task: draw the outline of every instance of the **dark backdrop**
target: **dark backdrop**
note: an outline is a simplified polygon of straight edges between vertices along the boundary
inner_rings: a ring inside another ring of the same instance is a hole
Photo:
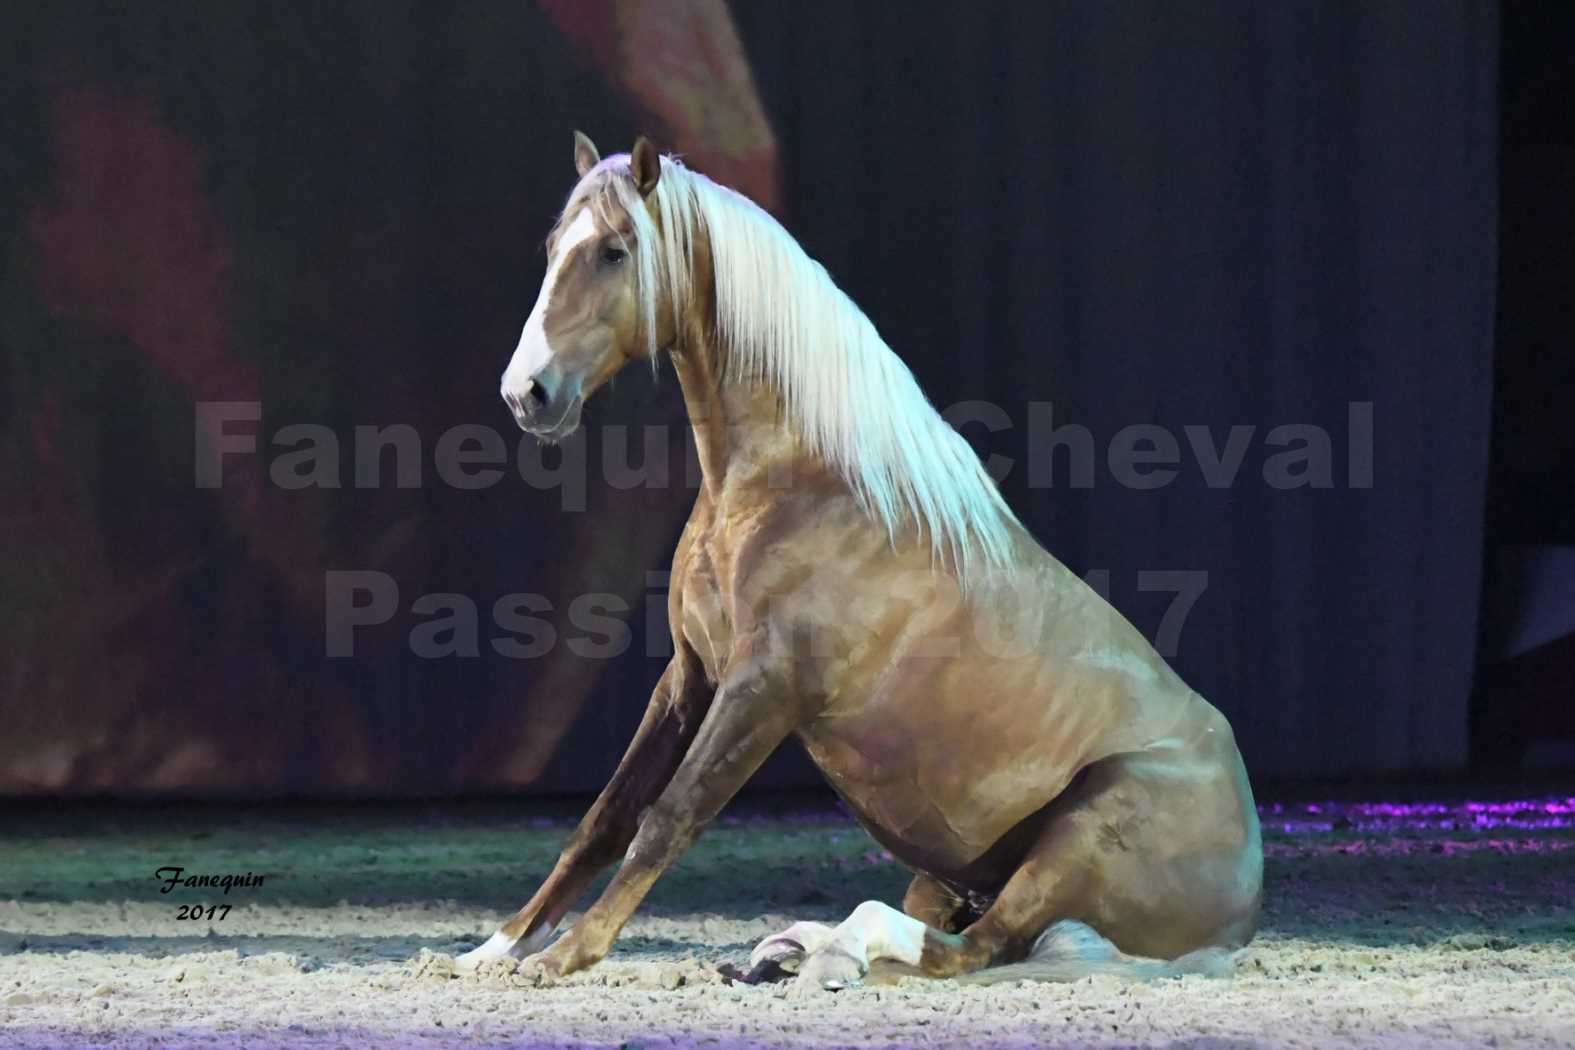
[[[654,124],[707,169],[706,135],[730,141],[753,91],[773,127],[783,220],[871,316],[940,406],[987,401],[998,409],[964,430],[1003,466],[1006,497],[1044,543],[1155,637],[1173,597],[1144,572],[1207,574],[1173,647],[1180,672],[1229,715],[1258,776],[1451,768],[1463,762],[1480,577],[1494,289],[1496,19],[1490,4],[798,4],[740,4],[732,13],[752,76],[683,85],[693,119],[681,129],[618,79],[653,47],[685,53],[668,35],[587,45],[563,5],[336,5],[281,14],[269,7],[60,7],[7,16],[4,326],[4,676],[0,787],[11,792],[142,791],[427,793],[594,788],[614,763],[662,663],[648,637],[647,571],[664,569],[690,493],[606,485],[594,468],[582,513],[521,478],[496,383],[541,276],[540,239],[570,182],[568,131],[583,126],[609,150]],[[217,492],[192,485],[197,400],[260,401],[260,448],[285,423],[325,424],[341,438],[347,486],[356,424],[413,424],[428,457],[422,486],[288,490],[270,482],[268,457],[236,457]],[[518,590],[546,595],[561,628],[574,597],[595,590],[628,603],[633,645],[615,660],[579,657],[561,644],[539,660],[506,660],[488,646],[492,600]],[[380,570],[400,587],[400,613],[358,636],[353,658],[324,654],[325,572]],[[510,444],[502,482],[473,492],[435,483],[430,458],[441,433],[466,422],[492,426]],[[464,594],[481,610],[479,655],[426,658],[411,649],[418,596]],[[600,463],[609,424],[675,421],[675,383],[631,374],[594,412],[582,453]],[[1105,455],[1132,424],[1155,424],[1177,440],[1174,481],[1152,490],[1124,485]],[[1233,426],[1246,437],[1233,483],[1213,484],[1194,443],[1223,449]],[[765,774],[779,784],[810,775],[791,755]],[[667,1],[645,9],[675,27],[688,6]]]
[[[1575,305],[1568,292],[1575,284],[1575,73],[1569,59],[1569,42],[1575,39],[1575,9],[1568,5],[1514,4],[1503,8],[1501,25],[1499,260],[1492,451],[1486,509],[1483,624],[1471,728],[1472,764],[1483,769],[1575,764],[1575,464],[1575,431],[1569,407],[1575,384]]]

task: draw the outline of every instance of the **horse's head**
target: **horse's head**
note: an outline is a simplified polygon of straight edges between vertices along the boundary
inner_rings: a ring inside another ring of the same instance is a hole
[[[655,278],[649,252],[639,254],[640,239],[658,237],[652,195],[661,173],[661,157],[649,141],[641,136],[630,153],[602,160],[589,138],[576,132],[574,162],[581,178],[548,242],[546,276],[519,343],[502,378],[501,393],[521,429],[553,442],[571,434],[578,426],[584,401],[629,361],[649,359],[656,346],[671,343],[672,310],[656,311],[640,304],[655,302],[654,289],[641,287]]]

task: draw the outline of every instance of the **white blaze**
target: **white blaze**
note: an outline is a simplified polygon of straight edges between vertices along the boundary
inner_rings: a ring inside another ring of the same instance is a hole
[[[546,276],[535,305],[526,323],[518,345],[502,378],[501,392],[505,396],[523,397],[530,391],[533,377],[546,365],[552,354],[544,329],[545,317],[552,292],[564,262],[578,244],[594,236],[596,229],[591,209],[586,206],[565,230],[558,243],[555,255],[549,262]]]

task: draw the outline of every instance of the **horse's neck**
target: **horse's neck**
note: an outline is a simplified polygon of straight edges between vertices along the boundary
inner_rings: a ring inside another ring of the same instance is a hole
[[[745,471],[759,471],[775,460],[791,457],[798,451],[798,443],[787,430],[781,415],[780,397],[763,385],[729,384],[723,377],[725,358],[710,347],[692,343],[675,356],[675,367],[680,381],[702,471],[704,488],[713,499],[718,499],[727,481]]]

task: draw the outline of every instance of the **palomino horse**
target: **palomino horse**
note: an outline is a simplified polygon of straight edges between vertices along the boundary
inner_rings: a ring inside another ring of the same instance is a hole
[[[836,927],[800,922],[755,948],[757,971],[773,962],[827,988],[856,983],[878,959],[947,977],[1007,964],[1008,975],[1067,979],[1098,970],[1140,976],[1212,970],[1254,935],[1261,893],[1261,838],[1248,780],[1227,720],[1177,676],[1122,616],[1036,543],[1012,515],[968,444],[944,422],[866,317],[767,213],[639,140],[630,154],[601,159],[587,138],[576,136],[577,183],[548,242],[549,272],[501,385],[521,428],[553,441],[577,428],[583,402],[624,365],[672,355],[694,430],[704,481],[673,560],[669,616],[676,652],[621,763],[532,899],[462,964],[513,955],[558,976],[600,961],[652,885],[784,739],[793,733],[872,836],[916,873],[900,910],[867,901]],[[598,900],[555,944],[548,939],[594,878],[621,856],[622,866]]]

